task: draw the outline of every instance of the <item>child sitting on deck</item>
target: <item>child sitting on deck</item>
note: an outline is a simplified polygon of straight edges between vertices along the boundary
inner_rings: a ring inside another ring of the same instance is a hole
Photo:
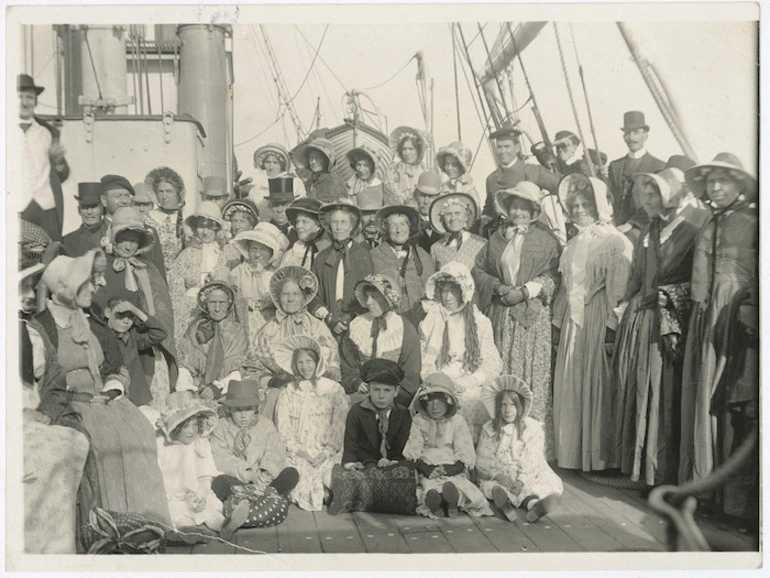
[[[458,412],[457,399],[451,379],[444,374],[435,373],[428,376],[409,406],[413,416],[410,434],[404,450],[404,457],[415,461],[419,477],[418,500],[420,504],[416,513],[435,518],[445,510],[448,518],[457,517],[458,508],[473,516],[494,515],[482,491],[469,480],[468,470],[474,467],[476,459],[472,438],[467,422]]]
[[[476,467],[480,477],[480,486],[487,498],[492,500],[510,521],[515,521],[517,515],[514,508],[521,507],[527,510],[527,521],[534,522],[551,511],[558,505],[563,489],[562,481],[547,463],[545,455],[545,438],[543,426],[540,422],[528,416],[532,403],[532,394],[526,382],[516,377],[507,375],[499,377],[483,386],[482,399],[492,419],[483,426],[478,446]]]
[[[312,337],[296,335],[286,338],[276,345],[274,356],[280,368],[295,377],[280,393],[275,408],[275,422],[278,432],[286,442],[288,453],[288,464],[299,470],[299,482],[290,494],[290,500],[304,510],[321,511],[324,501],[330,502],[332,468],[341,461],[345,423],[349,405],[344,390],[340,384],[322,376],[325,371],[325,361],[322,356],[320,345]]]

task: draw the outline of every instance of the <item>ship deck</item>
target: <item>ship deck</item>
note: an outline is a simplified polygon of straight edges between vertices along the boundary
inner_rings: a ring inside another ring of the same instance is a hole
[[[523,509],[514,523],[508,522],[499,510],[494,517],[475,518],[465,515],[434,520],[420,516],[387,515],[358,512],[332,516],[325,512],[306,512],[292,505],[286,520],[278,526],[264,529],[241,529],[236,534],[234,544],[213,539],[207,544],[168,548],[168,554],[379,553],[395,554],[424,553],[620,552],[625,551],[647,552],[666,551],[667,524],[651,509],[638,491],[599,485],[573,471],[557,470],[564,482],[564,494],[560,509],[536,523],[527,523]],[[745,528],[731,527],[709,520],[697,519],[710,543],[715,536],[735,551],[757,551]]]

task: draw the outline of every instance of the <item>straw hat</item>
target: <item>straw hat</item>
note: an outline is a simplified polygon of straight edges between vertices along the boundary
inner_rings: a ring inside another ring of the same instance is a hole
[[[409,407],[412,415],[425,411],[423,405],[429,394],[436,393],[442,393],[446,395],[448,399],[448,405],[445,417],[449,418],[455,415],[459,409],[459,405],[453,381],[443,373],[433,373],[427,377],[417,391],[412,400]]]
[[[223,228],[223,223],[219,206],[214,201],[204,201],[199,204],[194,213],[185,220],[185,224],[194,230],[197,228],[199,222],[203,220],[211,221],[218,225],[220,230]]]
[[[193,391],[186,390],[170,393],[166,400],[165,406],[162,410],[156,424],[168,440],[176,428],[188,419],[197,415],[202,415],[205,419],[205,425],[201,435],[204,437],[209,435],[216,425],[218,418],[214,404],[196,396]]]
[[[74,258],[63,256],[56,257],[48,266],[43,273],[42,280],[50,291],[67,303],[74,305],[74,301],[78,291],[82,285],[92,277],[94,264],[97,254],[103,254],[99,249],[92,249],[80,257]]]
[[[235,246],[244,258],[249,259],[249,249],[252,242],[257,242],[271,249],[273,253],[270,263],[274,263],[280,260],[289,245],[289,242],[285,235],[273,224],[266,222],[260,222],[251,230],[243,231],[237,234],[233,241]]]
[[[398,310],[400,298],[400,290],[398,284],[388,276],[383,274],[370,274],[356,284],[354,290],[354,294],[357,300],[362,307],[366,308],[366,297],[365,292],[367,288],[377,291],[383,298],[391,310]]]
[[[668,168],[656,174],[652,173],[641,173],[636,178],[637,186],[633,188],[635,202],[637,207],[643,207],[644,187],[647,183],[652,182],[656,185],[662,198],[664,208],[674,208],[678,206],[685,183],[685,177],[683,172],[676,168]]]
[[[520,395],[523,401],[523,409],[520,418],[522,420],[527,417],[530,411],[533,399],[532,393],[527,383],[523,380],[517,377],[510,375],[503,375],[487,382],[482,386],[480,398],[491,418],[495,418],[495,402],[498,394],[502,391],[512,391]]]
[[[512,188],[499,190],[495,194],[495,205],[498,212],[507,216],[509,212],[511,202],[514,197],[518,197],[530,202],[536,207],[540,207],[543,195],[542,191],[539,186],[534,183],[527,181],[521,181]]]
[[[465,230],[469,229],[474,223],[478,217],[478,210],[475,199],[468,193],[454,192],[441,196],[437,198],[431,203],[429,211],[429,218],[432,228],[439,233],[445,233],[446,231],[441,219],[442,213],[452,205],[461,205],[466,211],[468,218]]]
[[[144,218],[140,212],[134,207],[119,207],[113,215],[110,230],[110,239],[111,243],[115,244],[119,234],[125,231],[133,231],[141,234],[140,245],[137,254],[145,253],[150,250],[154,242],[154,238],[151,232],[145,225]]]
[[[612,208],[607,197],[607,187],[605,183],[599,179],[585,176],[581,173],[570,173],[563,177],[558,186],[558,192],[559,200],[566,214],[568,210],[568,201],[577,194],[582,194],[586,195],[593,200],[598,212],[598,218],[601,220],[608,220],[612,218]]]
[[[454,282],[460,287],[462,299],[464,304],[471,303],[475,290],[475,284],[469,268],[465,265],[456,261],[451,261],[442,266],[440,270],[429,277],[425,286],[427,298],[433,300],[437,299],[436,285],[441,282],[450,281]]]
[[[301,165],[309,169],[308,162],[308,156],[311,149],[318,151],[326,157],[328,161],[328,165],[327,170],[330,171],[336,162],[336,156],[334,144],[326,138],[315,138],[309,142],[302,144],[294,150],[294,156]]]
[[[423,132],[414,128],[406,126],[399,126],[391,132],[389,139],[389,146],[392,152],[402,160],[399,151],[403,140],[408,138],[418,142],[418,152],[417,165],[421,162],[427,149],[427,140]]]
[[[706,182],[709,174],[715,170],[720,169],[727,170],[731,177],[739,181],[744,183],[745,187],[744,193],[749,200],[755,200],[758,192],[757,183],[756,179],[744,169],[742,163],[737,156],[731,153],[722,152],[716,155],[713,161],[695,166],[686,171],[685,175],[686,181],[692,191],[698,198],[702,198],[706,193]]]
[[[272,155],[278,157],[280,163],[282,163],[282,172],[287,171],[290,165],[289,155],[286,149],[279,143],[269,143],[256,150],[253,156],[255,168],[258,168],[264,171],[264,164],[267,158]]]
[[[222,211],[222,219],[225,221],[229,221],[236,212],[243,212],[248,214],[253,217],[255,223],[259,222],[259,211],[254,202],[249,199],[234,199],[226,203]]]
[[[463,169],[463,174],[467,174],[469,172],[472,159],[472,154],[470,150],[466,148],[462,142],[458,141],[452,143],[446,147],[442,147],[438,152],[436,156],[436,160],[437,164],[442,171],[446,172],[444,168],[447,155],[457,159]]]
[[[272,299],[275,305],[280,309],[280,292],[284,284],[288,280],[292,280],[296,282],[302,293],[304,300],[303,307],[313,300],[317,293],[318,289],[318,281],[314,273],[300,266],[291,265],[282,267],[275,271],[270,280],[269,288]]]
[[[212,281],[203,286],[199,291],[196,299],[199,309],[208,314],[208,311],[206,307],[206,300],[209,294],[215,290],[221,290],[225,292],[228,297],[228,301],[230,306],[230,310],[232,310],[232,306],[235,300],[235,294],[232,288],[228,284],[223,281]]]
[[[292,365],[292,361],[294,353],[297,349],[306,349],[315,351],[317,353],[319,360],[316,370],[316,376],[320,376],[324,375],[326,369],[324,355],[318,342],[310,336],[302,335],[295,335],[283,339],[275,345],[274,358],[277,364],[282,370],[291,375],[294,375],[294,370]]]

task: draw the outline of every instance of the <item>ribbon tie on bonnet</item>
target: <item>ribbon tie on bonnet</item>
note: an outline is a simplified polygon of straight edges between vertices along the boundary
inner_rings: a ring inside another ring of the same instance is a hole
[[[126,258],[120,257],[116,257],[113,263],[113,269],[117,272],[124,272],[124,281],[126,290],[133,292],[141,291],[146,299],[148,312],[149,315],[155,315],[154,301],[152,291],[149,275],[147,271],[147,264],[135,257]]]

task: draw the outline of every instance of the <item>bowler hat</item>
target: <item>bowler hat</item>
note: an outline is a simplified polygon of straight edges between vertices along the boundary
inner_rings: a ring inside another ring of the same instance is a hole
[[[311,199],[306,197],[302,197],[295,200],[286,210],[287,217],[293,226],[295,226],[297,217],[301,212],[313,216],[317,221],[319,218],[319,214],[322,204],[321,202],[315,199]]]
[[[377,358],[366,361],[361,367],[360,372],[360,376],[363,382],[368,383],[377,383],[398,386],[403,379],[405,374],[403,370],[396,362],[387,359]]]
[[[17,78],[17,92],[25,91],[30,90],[34,91],[38,96],[44,91],[44,87],[35,85],[33,78],[27,74],[20,74]]]
[[[441,176],[436,172],[427,172],[427,171],[420,174],[415,191],[418,191],[423,194],[430,196],[438,195],[441,189]]]
[[[100,194],[103,194],[111,190],[120,189],[126,189],[133,197],[135,194],[135,190],[129,181],[123,176],[111,174],[107,174],[102,177],[100,181]]]
[[[279,203],[290,203],[296,198],[294,192],[293,183],[295,178],[288,176],[280,176],[278,177],[268,179],[269,190],[269,194],[267,198],[268,202]]]
[[[646,123],[644,113],[639,111],[629,111],[624,113],[624,126],[620,129],[625,132],[635,130],[641,128],[648,131],[649,127]]]
[[[243,407],[258,406],[262,401],[259,382],[255,380],[245,380],[241,381],[233,380],[228,383],[228,390],[226,396],[220,400],[220,403],[229,407]]]
[[[80,206],[89,207],[96,205],[100,203],[100,199],[101,183],[97,182],[82,182],[78,184],[78,193],[75,198]]]

